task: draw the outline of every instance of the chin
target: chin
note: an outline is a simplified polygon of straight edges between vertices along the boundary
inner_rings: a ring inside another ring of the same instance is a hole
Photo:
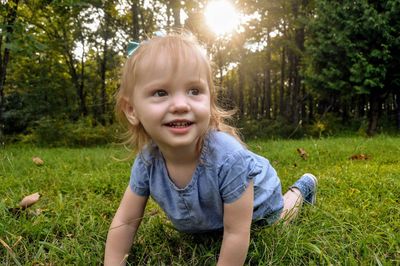
[[[186,139],[180,139],[169,141],[163,142],[170,146],[174,148],[183,148],[192,146],[193,144],[197,145],[197,141],[198,142],[200,138],[199,137],[193,138],[194,137],[190,137]]]

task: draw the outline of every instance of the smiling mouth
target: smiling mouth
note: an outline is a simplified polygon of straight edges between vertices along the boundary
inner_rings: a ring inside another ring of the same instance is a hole
[[[187,121],[177,121],[173,122],[167,123],[165,125],[169,127],[176,128],[184,128],[189,126],[193,124],[193,122]]]

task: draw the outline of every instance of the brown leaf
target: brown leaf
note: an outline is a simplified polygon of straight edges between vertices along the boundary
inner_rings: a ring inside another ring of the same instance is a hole
[[[27,208],[34,204],[39,200],[40,196],[40,195],[37,191],[36,193],[29,195],[23,198],[19,204],[19,206],[23,208]]]
[[[367,160],[371,158],[368,155],[364,154],[355,154],[349,157],[350,160]]]
[[[38,166],[40,166],[44,165],[44,162],[41,158],[37,157],[32,157],[32,161]]]
[[[302,148],[297,148],[297,151],[301,157],[305,160],[307,159],[308,155],[306,151]]]

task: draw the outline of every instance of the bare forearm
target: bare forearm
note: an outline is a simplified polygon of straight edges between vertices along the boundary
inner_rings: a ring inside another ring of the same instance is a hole
[[[137,195],[131,191],[130,187],[128,186],[121,201],[120,205],[112,222],[108,233],[105,251],[104,266],[125,265],[128,253],[132,245],[133,239],[140,225],[144,212],[148,197],[144,197]]]
[[[104,265],[106,266],[111,265],[109,266],[118,265],[125,265],[127,256],[132,245],[133,239],[136,232],[136,226],[134,226],[113,221],[111,225],[108,233],[105,251],[105,256]]]
[[[220,257],[218,261],[218,266],[233,265],[243,265],[245,261],[247,254],[249,245],[250,237],[250,233],[245,232],[239,233],[230,233],[224,232],[223,240],[220,253]]]

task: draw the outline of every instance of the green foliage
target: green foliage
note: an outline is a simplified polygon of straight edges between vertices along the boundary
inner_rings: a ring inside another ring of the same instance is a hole
[[[315,8],[316,15],[310,22],[309,28],[310,36],[306,43],[308,55],[305,61],[307,62],[306,79],[309,85],[319,90],[338,90],[345,96],[354,93],[369,93],[373,90],[382,90],[394,78],[399,79],[388,70],[399,61],[395,57],[395,48],[393,40],[398,35],[393,29],[392,21],[396,13],[389,11],[391,5],[360,0],[358,1],[346,1],[342,3],[331,1],[318,1]],[[396,1],[383,1],[389,3]]]
[[[372,138],[358,137],[279,141],[254,140],[248,143],[251,150],[269,158],[281,178],[284,191],[304,172],[313,172],[319,179],[319,189],[316,207],[305,206],[296,221],[288,227],[280,224],[269,227],[253,227],[246,265],[398,265],[400,240],[398,233],[400,229],[400,209],[398,194],[400,187],[399,171],[400,138],[383,136]],[[9,246],[10,251],[0,244],[0,265],[102,265],[106,236],[111,220],[127,185],[131,162],[113,160],[125,156],[121,149],[113,147],[72,149],[68,148],[38,148],[27,145],[16,145],[0,150],[0,228],[0,239]],[[163,213],[151,200],[130,253],[128,265],[215,265],[221,242],[221,235],[190,235],[180,233],[173,229]],[[13,214],[8,209],[15,207],[22,197],[38,191],[42,196],[37,204],[19,214]],[[39,156],[46,162],[40,168],[31,162],[31,156]],[[368,160],[349,160],[350,155],[365,154],[369,156]],[[295,150],[301,146],[309,155],[307,160],[302,159]]]
[[[344,123],[342,118],[338,117],[338,116],[331,113],[328,113],[323,116],[317,116],[315,120],[311,123],[309,125],[305,125],[305,129],[306,135],[319,138],[323,137],[334,136],[341,136],[355,134],[355,133],[360,134],[360,128],[364,127],[366,126],[365,122],[365,118],[359,119],[352,119],[351,123]],[[366,134],[361,134],[363,136]],[[365,127],[364,131],[365,133]]]
[[[90,146],[108,144],[112,143],[116,141],[119,128],[115,125],[102,126],[101,124],[94,125],[93,121],[88,118],[79,120],[76,122],[72,122],[66,119],[60,119],[44,118],[34,124],[30,134],[22,136],[22,142],[36,144],[40,146],[52,146],[50,147],[65,146],[75,147],[82,146]]]
[[[377,99],[384,100],[392,111],[399,107],[393,96],[400,86],[400,39],[397,34],[400,30],[400,5],[398,0],[372,1],[361,0],[340,2],[334,1],[253,1],[242,0],[234,1],[236,6],[249,20],[240,26],[238,31],[226,36],[216,36],[206,24],[202,13],[208,1],[146,1],[129,1],[122,6],[119,1],[93,1],[71,0],[67,1],[19,1],[17,16],[14,25],[6,25],[6,21],[0,21],[2,56],[7,46],[10,50],[5,86],[0,88],[4,98],[0,103],[0,127],[7,135],[25,133],[41,121],[62,116],[67,120],[75,121],[83,117],[91,117],[103,124],[112,123],[113,97],[119,85],[121,65],[124,60],[127,40],[133,39],[140,41],[159,29],[167,29],[175,23],[180,10],[184,10],[188,18],[184,26],[198,37],[215,64],[215,82],[224,89],[223,99],[231,107],[238,107],[240,114],[251,117],[251,122],[242,124],[246,136],[265,136],[296,137],[303,136],[306,118],[321,115],[320,111],[332,105],[330,112],[336,113],[344,107],[350,113],[355,108],[368,110],[372,105],[369,99],[356,106],[349,99],[377,91]],[[10,14],[7,5],[15,6],[15,1],[6,1],[6,5],[0,5],[0,16],[6,20]],[[283,116],[275,121],[265,121],[258,125],[258,117],[271,114],[271,118]],[[13,34],[8,37],[7,26],[13,27]],[[304,120],[302,126],[290,126],[300,120]],[[333,95],[340,100],[329,102]],[[318,135],[318,127],[310,135]],[[75,144],[82,141],[68,141]]]
[[[360,132],[361,129],[365,134],[366,126],[365,118],[357,119],[352,119],[351,123],[343,123],[342,119],[336,115],[328,112],[325,116],[317,116],[314,121],[308,124],[303,124],[302,121],[296,125],[289,124],[285,118],[279,116],[276,120],[261,119],[257,120],[245,119],[239,122],[240,131],[244,137],[246,139],[250,140],[259,138],[264,139],[298,139],[306,137],[313,137],[318,138],[338,135],[342,136],[356,134],[365,135]]]
[[[276,120],[262,119],[256,120],[249,118],[244,118],[239,122],[238,126],[242,135],[243,135],[245,139],[255,139],[259,138],[266,139],[277,139],[284,138],[282,139],[292,138],[294,139],[304,137],[305,132],[301,124],[294,126],[288,123],[286,119],[282,117],[278,117]]]

